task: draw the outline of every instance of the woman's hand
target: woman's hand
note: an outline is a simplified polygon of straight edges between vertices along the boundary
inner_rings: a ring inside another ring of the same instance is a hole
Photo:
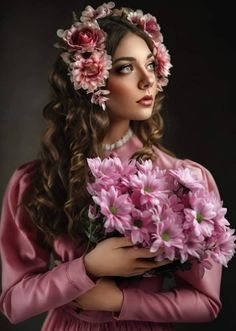
[[[121,309],[123,298],[122,292],[111,278],[105,277],[99,279],[95,287],[88,291],[84,294],[72,302],[71,305],[74,308],[79,308],[85,310],[110,311],[111,312],[119,312]]]
[[[114,276],[128,277],[133,276],[140,275],[152,269],[172,262],[168,260],[157,262],[152,259],[158,254],[156,253],[151,253],[148,248],[139,248],[136,246],[134,246],[130,239],[126,237],[114,237],[105,240],[101,242],[91,251],[84,257],[84,262],[86,270],[88,274],[95,277]]]

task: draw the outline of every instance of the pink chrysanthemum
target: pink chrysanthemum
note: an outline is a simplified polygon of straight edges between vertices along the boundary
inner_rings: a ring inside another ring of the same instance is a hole
[[[109,157],[102,160],[101,160],[100,156],[95,158],[87,158],[88,165],[92,173],[95,178],[108,177],[112,178],[116,180],[120,177],[123,171],[123,165],[121,161],[118,157]]]
[[[101,89],[97,91],[93,93],[92,97],[91,98],[91,102],[95,104],[98,104],[105,112],[106,106],[106,101],[110,99],[106,96],[110,94],[110,92],[109,90]]]
[[[175,195],[171,195],[168,200],[169,207],[175,212],[178,213],[178,212],[182,212],[184,208],[184,206],[183,202],[178,196],[174,194]]]
[[[139,200],[141,205],[143,205],[149,203],[156,205],[160,204],[160,199],[164,199],[166,197],[165,194],[160,190],[161,186],[159,182],[153,173],[143,173],[139,172],[135,175],[131,176],[131,187],[133,190],[132,198],[136,201]]]
[[[74,84],[75,90],[82,88],[88,92],[86,93],[94,92],[97,88],[105,85],[105,81],[109,75],[109,71],[112,66],[111,56],[101,52],[93,52],[90,57],[84,58],[79,52],[75,56],[75,62],[71,64],[71,80]]]
[[[150,14],[146,14],[141,18],[141,22],[143,22],[143,27],[145,32],[156,42],[163,42],[163,37],[160,31],[160,27],[156,20],[156,18]]]
[[[142,173],[148,175],[152,174],[155,179],[156,183],[158,180],[158,186],[160,191],[164,191],[168,192],[170,191],[169,180],[167,172],[165,169],[161,169],[153,164],[151,160],[147,160],[143,161],[137,162],[137,165],[138,173]]]
[[[137,162],[136,167],[137,165],[137,169],[143,173],[147,174],[148,173],[152,172],[153,170],[153,164],[151,160],[142,160],[144,161]]]
[[[81,22],[87,22],[93,20],[97,19],[96,18],[96,10],[91,6],[89,5],[85,7],[84,11],[82,11],[82,14],[80,18]]]
[[[190,208],[185,208],[184,210],[186,222],[184,224],[185,229],[193,228],[193,229],[197,236],[203,235],[205,237],[210,237],[214,230],[214,222],[213,220],[216,215],[215,205],[209,200],[204,190],[200,190],[193,192],[189,192],[189,198]]]
[[[130,12],[127,16],[127,20],[136,25],[139,25],[142,29],[144,26],[144,21],[142,21],[142,19],[143,15],[144,15],[142,10],[135,10],[137,11]]]
[[[183,263],[187,261],[189,257],[194,257],[198,259],[200,259],[200,257],[204,255],[203,242],[204,238],[201,236],[197,236],[190,230],[185,232],[184,231],[185,237],[183,241],[183,247],[179,252],[182,264]]]
[[[232,258],[235,253],[236,245],[235,243],[236,237],[235,235],[233,235],[235,231],[234,229],[227,228],[227,231],[221,231],[211,238],[210,238],[208,243],[214,245],[211,250],[211,256],[214,261],[223,265],[227,268],[227,264],[231,258]]]
[[[156,73],[158,80],[158,87],[161,88],[162,86],[166,86],[168,82],[167,76],[170,75],[170,71],[169,71],[172,66],[171,62],[170,61],[170,56],[168,51],[163,43],[159,42],[157,43],[153,41],[154,46],[153,55],[154,53],[156,64],[157,62],[156,69]]]
[[[202,181],[201,181],[197,172],[195,172],[189,168],[180,167],[180,168],[173,170],[169,170],[170,175],[174,177],[177,181],[178,182],[187,188],[191,190],[199,189],[204,188]]]
[[[129,237],[130,236],[133,243],[136,244],[142,243],[144,247],[145,246],[150,246],[151,242],[151,233],[155,231],[155,224],[153,223],[151,215],[149,211],[145,210],[146,211],[141,211],[135,208],[132,212],[132,218],[130,231],[128,233]]]
[[[118,185],[121,175],[123,171],[123,166],[120,159],[116,157],[112,158],[106,158],[102,161],[100,157],[95,157],[97,158],[87,158],[88,165],[93,175],[96,179],[94,183],[88,183],[87,187],[88,191],[91,195],[99,195],[102,189],[106,190],[110,188],[112,186],[116,186],[117,190],[118,189]]]
[[[119,195],[119,192],[112,186],[108,191],[102,189],[99,197],[93,196],[93,199],[96,204],[100,206],[101,212],[105,217],[104,226],[107,232],[111,232],[115,230],[119,232],[124,234],[126,230],[130,230],[131,213],[133,206],[127,194]]]
[[[101,220],[101,224],[105,229],[104,234],[113,231],[117,231],[125,236],[130,236],[134,244],[150,248],[151,252],[157,252],[156,260],[160,261],[167,258],[172,261],[177,258],[181,263],[198,259],[202,272],[206,268],[210,269],[212,265],[212,260],[225,266],[233,256],[236,248],[234,231],[228,227],[229,223],[225,218],[226,209],[222,207],[222,202],[217,194],[206,189],[200,177],[195,173],[183,168],[172,170],[162,170],[150,161],[140,162],[135,160],[123,162],[116,156],[112,158],[106,158],[102,161],[100,158],[88,159],[88,164],[96,180],[86,186],[96,205],[88,208],[89,221],[97,219],[95,223]]]
[[[130,181],[131,176],[135,174],[137,171],[136,164],[136,160],[132,160],[134,159],[125,161],[122,162],[123,168],[120,174],[120,187],[122,192],[125,191],[125,192],[129,191],[130,187]]]
[[[214,219],[216,228],[217,227],[219,227],[223,229],[225,226],[229,226],[230,224],[228,221],[225,217],[225,216],[227,212],[227,208],[223,208],[223,201],[220,200],[219,196],[212,191],[212,192],[209,193],[209,197],[211,201],[214,205],[215,207],[216,215]]]
[[[111,9],[115,7],[115,3],[113,2],[108,2],[110,3],[105,3],[95,9],[91,6],[90,5],[85,8],[86,9],[82,12],[81,21],[81,22],[85,22],[93,20],[107,16],[111,14]]]
[[[109,3],[104,3],[96,9],[97,15],[96,19],[99,18],[105,17],[110,15],[111,13],[112,15],[112,10],[115,6],[115,3],[113,2],[107,2]]]
[[[167,217],[156,223],[156,231],[153,235],[153,242],[150,249],[151,252],[159,252],[156,258],[157,261],[160,261],[166,258],[173,261],[176,256],[176,248],[181,249],[183,248],[183,238],[184,240],[183,230],[180,224],[174,220],[176,215],[170,213],[169,217]]]
[[[93,220],[97,219],[100,215],[98,211],[97,212],[96,204],[95,206],[93,205],[89,205],[88,213],[88,217],[92,220]]]
[[[154,223],[157,222],[159,222],[161,219],[162,207],[163,207],[161,203],[159,204],[154,206],[148,209],[151,215],[151,218]]]

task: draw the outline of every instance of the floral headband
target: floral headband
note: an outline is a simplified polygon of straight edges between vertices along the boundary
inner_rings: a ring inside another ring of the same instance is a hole
[[[56,35],[62,39],[53,46],[66,50],[60,55],[68,67],[68,74],[74,86],[75,90],[84,89],[88,93],[92,93],[91,102],[95,104],[99,104],[104,111],[106,107],[105,102],[110,99],[108,97],[110,91],[103,88],[106,84],[106,81],[109,76],[109,71],[112,67],[112,61],[111,56],[107,54],[105,47],[105,43],[107,35],[99,26],[97,19],[109,16],[114,16],[125,17],[131,23],[139,27],[149,36],[153,43],[153,54],[155,58],[156,66],[155,72],[157,79],[157,89],[162,92],[162,87],[167,85],[168,81],[169,70],[172,66],[170,62],[170,57],[168,51],[163,43],[163,37],[160,31],[160,27],[155,17],[149,14],[145,14],[140,10],[126,12],[125,9],[112,9],[116,6],[113,1],[102,5],[95,9],[91,6],[87,6],[79,20],[73,11],[73,16],[74,22],[70,28],[66,30],[58,29]]]

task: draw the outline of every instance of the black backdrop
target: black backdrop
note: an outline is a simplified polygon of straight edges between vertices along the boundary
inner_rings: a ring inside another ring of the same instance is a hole
[[[218,185],[224,204],[228,209],[227,218],[231,223],[231,227],[236,228],[236,215],[234,186],[236,186],[236,176],[235,172],[236,158],[235,146],[236,140],[234,81],[235,75],[235,16],[231,1],[220,2],[201,0],[196,1],[180,0],[176,1],[166,0],[145,1],[140,4],[135,1],[116,1],[117,7],[126,5],[135,8],[141,8],[146,12],[150,12],[158,18],[164,37],[164,42],[171,54],[173,67],[171,71],[170,83],[166,89],[166,100],[163,112],[166,123],[165,146],[175,152],[180,158],[189,158],[202,164],[211,171]],[[1,84],[0,141],[1,160],[0,167],[0,188],[1,198],[10,176],[17,166],[36,157],[39,145],[39,136],[44,126],[41,114],[48,97],[49,87],[47,81],[47,75],[58,51],[52,46],[56,39],[56,29],[70,26],[72,10],[78,10],[88,4],[96,6],[102,3],[101,1],[28,1],[5,1],[1,2]],[[213,322],[205,324],[179,325],[177,330],[236,330],[236,316],[234,310],[236,263],[235,257],[229,264],[229,269],[224,268],[221,295],[223,306],[218,318]],[[9,323],[4,316],[0,315],[0,331],[17,330],[40,330],[44,314],[14,326]]]

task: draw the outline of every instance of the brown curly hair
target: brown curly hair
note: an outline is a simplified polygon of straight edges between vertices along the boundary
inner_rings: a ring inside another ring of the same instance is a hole
[[[42,111],[47,123],[47,128],[42,137],[40,154],[36,164],[37,170],[28,194],[24,201],[24,205],[31,216],[33,222],[49,244],[60,234],[69,234],[73,240],[77,240],[79,236],[83,235],[83,229],[80,224],[79,220],[82,212],[87,209],[90,201],[86,188],[86,184],[89,178],[89,173],[86,158],[99,156],[104,159],[102,143],[109,128],[110,122],[108,114],[96,105],[91,103],[83,90],[75,91],[68,77],[66,65],[59,55],[49,75],[49,82],[52,88],[49,102]],[[163,122],[160,112],[163,95],[158,93],[153,111],[152,117],[144,121],[131,121],[130,125],[134,132],[143,143],[143,148],[134,154],[132,158],[143,159],[154,159],[155,155],[152,146],[154,145],[172,155],[169,151],[163,148],[160,143],[163,133]],[[108,54],[113,55],[121,39],[129,32],[136,34],[146,41],[152,51],[152,42],[144,31],[122,18],[113,16],[99,19],[99,26],[107,33],[106,48]]]

